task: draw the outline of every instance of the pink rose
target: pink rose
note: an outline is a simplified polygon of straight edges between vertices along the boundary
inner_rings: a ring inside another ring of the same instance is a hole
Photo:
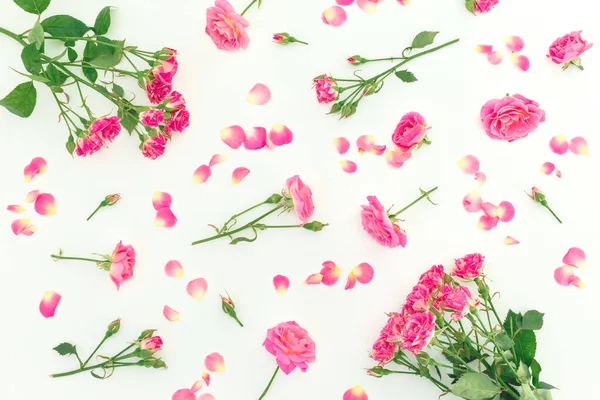
[[[470,312],[470,307],[478,305],[478,301],[474,300],[470,291],[466,286],[460,286],[454,289],[451,285],[446,285],[441,288],[437,301],[442,309],[456,311],[450,316],[454,320],[460,320],[467,314]]]
[[[230,51],[241,48],[245,50],[248,46],[249,40],[246,29],[250,25],[243,17],[236,13],[233,7],[225,0],[215,0],[215,6],[207,8],[206,17],[207,23],[205,31],[212,39],[218,49]]]
[[[147,137],[142,146],[142,153],[146,158],[155,159],[162,155],[164,153],[167,142],[167,139],[159,131],[158,136],[152,137]]]
[[[483,268],[483,263],[486,258],[479,253],[474,253],[472,254],[467,254],[462,258],[455,260],[455,265],[452,271],[451,275],[462,279],[468,281],[474,280],[480,276]]]
[[[487,102],[481,109],[480,115],[485,131],[490,138],[498,140],[506,140],[510,142],[527,136],[536,129],[540,123],[545,121],[545,111],[539,108],[539,104],[516,93],[514,96],[507,96],[500,99],[493,99]]]
[[[106,117],[95,120],[91,125],[89,130],[91,134],[95,134],[106,143],[112,142],[121,131],[120,119],[116,116],[112,116],[110,117]]]
[[[431,291],[425,286],[418,283],[413,289],[411,293],[407,296],[406,301],[406,305],[408,309],[412,309],[413,312],[425,311],[429,309],[429,304]]]
[[[169,136],[173,132],[183,132],[189,125],[189,120],[190,112],[184,109],[181,109],[171,114],[171,118],[167,122],[165,126],[165,131]]]
[[[159,336],[152,336],[141,341],[139,346],[141,350],[149,350],[153,353],[157,352],[157,351],[161,350],[163,343],[162,338]]]
[[[444,268],[442,265],[438,265],[432,267],[427,271],[420,276],[418,283],[421,285],[425,286],[429,291],[431,293],[440,287],[444,282]]]
[[[166,106],[167,109],[172,110],[177,110],[184,109],[186,104],[185,100],[182,94],[176,91],[174,91],[169,95],[170,99]]]
[[[435,334],[435,315],[430,311],[424,311],[426,312],[413,314],[406,324],[401,335],[402,339],[401,347],[411,352],[416,355],[421,352],[424,348],[428,346]]]
[[[133,275],[133,269],[135,265],[135,261],[136,254],[134,248],[130,245],[124,246],[121,241],[120,241],[115,248],[112,255],[112,260],[109,272],[111,280],[114,282],[118,290],[122,282],[129,280]]]
[[[404,230],[391,221],[387,213],[382,205],[379,201],[376,196],[368,196],[369,205],[361,205],[362,209],[361,214],[363,227],[366,232],[381,245],[393,248],[400,246],[406,247],[407,238]]]
[[[280,323],[280,324],[268,330],[266,339],[263,344],[268,352],[276,357],[277,364],[286,375],[290,374],[296,367],[300,368],[303,373],[308,369],[308,363],[314,362],[316,358],[315,353],[315,343],[309,336],[306,330],[293,321]]]
[[[139,117],[141,122],[145,125],[149,127],[158,127],[164,120],[164,109],[150,109],[140,113]]]
[[[165,60],[158,60],[153,70],[153,75],[163,80],[163,81],[171,83],[178,69],[178,63],[176,57],[177,51],[173,49],[168,48],[164,48],[162,57],[169,57]]]
[[[286,189],[292,200],[295,212],[301,221],[301,225],[306,224],[314,212],[314,207],[312,199],[312,193],[309,187],[305,185],[298,175],[296,175],[286,180]]]
[[[380,334],[380,338],[385,338],[389,342],[399,342],[401,339],[401,333],[406,322],[406,320],[409,316],[408,314],[400,313],[390,313],[388,321],[382,330]]]
[[[75,151],[78,156],[84,157],[93,154],[102,148],[105,142],[96,134],[90,134],[83,138],[78,138],[76,143],[76,147]]]
[[[409,112],[403,116],[392,134],[392,141],[399,147],[406,151],[408,151],[419,144],[424,138],[429,128],[423,116],[416,112]]]
[[[555,40],[551,45],[547,57],[557,64],[566,63],[571,63],[579,57],[594,45],[585,41],[581,36],[581,31],[574,31]],[[575,63],[575,65],[581,65],[576,63]]]
[[[370,353],[370,357],[375,361],[379,361],[379,365],[382,366],[391,361],[394,357],[399,348],[398,344],[390,342],[384,337],[380,337],[374,344]]]
[[[148,98],[153,104],[158,104],[165,100],[172,90],[172,86],[170,82],[164,80],[159,76],[150,75],[150,80],[146,82],[146,90]]]
[[[337,86],[337,82],[333,79],[329,78],[325,73],[321,78],[314,80],[314,85],[316,92],[317,98],[319,103],[329,103],[335,100],[339,97]]]
[[[499,2],[499,0],[475,0],[475,12],[478,13],[486,13],[492,10],[494,6],[496,6]]]

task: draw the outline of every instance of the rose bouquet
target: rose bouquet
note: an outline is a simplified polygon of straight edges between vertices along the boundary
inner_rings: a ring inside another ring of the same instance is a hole
[[[122,127],[131,134],[135,132],[141,142],[140,147],[145,158],[155,159],[164,153],[166,145],[174,133],[181,132],[189,126],[189,115],[182,95],[173,89],[173,80],[178,68],[175,50],[166,48],[156,51],[146,51],[130,45],[126,45],[124,40],[116,40],[105,37],[111,25],[111,7],[102,8],[92,27],[69,15],[54,15],[40,21],[40,16],[50,4],[50,0],[14,0],[16,4],[27,12],[38,15],[38,19],[31,29],[20,35],[0,27],[0,32],[22,45],[21,59],[26,72],[15,71],[29,79],[21,84],[0,101],[0,105],[19,117],[27,118],[33,113],[37,100],[37,92],[34,82],[47,86],[50,90],[59,110],[59,120],[63,120],[70,132],[65,146],[69,153],[84,157],[92,154],[107,146],[119,135]],[[99,117],[87,106],[87,92],[94,92],[108,100],[116,109],[118,115],[105,114]],[[134,104],[135,94],[128,92],[117,83],[117,79],[134,79],[145,92],[151,105]],[[58,54],[50,54],[46,46],[46,42],[59,42],[63,50]],[[74,102],[82,105],[78,108]]]
[[[535,400],[551,399],[551,391],[554,387],[540,380],[541,367],[536,358],[536,331],[543,327],[543,314],[532,309],[523,314],[509,310],[505,318],[501,319],[493,303],[494,296],[483,273],[484,257],[476,252],[457,260],[450,275],[444,273],[444,267],[440,265],[434,266],[422,275],[400,311],[389,314],[389,319],[372,348],[371,357],[379,364],[368,370],[368,374],[378,377],[394,374],[403,374],[420,376],[429,380],[445,394],[450,393],[467,400],[508,399]],[[468,286],[469,282],[481,298],[475,298]],[[395,364],[403,369],[391,369],[389,364]]]

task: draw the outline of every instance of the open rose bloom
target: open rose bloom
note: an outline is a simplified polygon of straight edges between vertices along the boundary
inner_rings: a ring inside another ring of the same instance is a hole
[[[234,9],[230,3],[225,0],[216,0],[214,6],[207,9],[206,14],[206,25],[205,32],[212,40],[218,49],[229,51],[247,48],[250,40],[246,31],[249,26],[247,20],[238,14]]]
[[[303,225],[307,223],[314,212],[314,205],[312,199],[312,190],[302,181],[297,174],[286,181],[286,190],[293,203],[293,207],[298,217]]]
[[[389,218],[387,212],[376,196],[367,196],[368,205],[362,205],[361,217],[363,229],[376,241],[383,246],[393,248],[401,246],[405,248],[407,241],[407,237],[405,231]]]
[[[549,58],[556,64],[563,64],[563,70],[566,70],[571,64],[583,70],[580,57],[586,51],[590,49],[593,45],[582,38],[581,33],[583,31],[574,31],[555,40],[550,46],[547,56]]]
[[[504,140],[510,142],[526,137],[538,128],[539,124],[545,121],[546,116],[545,111],[539,108],[539,103],[516,93],[514,96],[508,96],[498,99],[492,99],[485,103],[481,109],[480,114],[481,120],[486,133],[491,138],[497,140]]]

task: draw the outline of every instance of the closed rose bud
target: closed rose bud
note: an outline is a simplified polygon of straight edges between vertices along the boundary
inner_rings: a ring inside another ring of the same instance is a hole
[[[276,204],[280,202],[282,198],[282,196],[278,194],[273,194],[264,202],[267,204]]]
[[[328,226],[328,224],[324,224],[318,221],[313,221],[303,225],[303,228],[315,232],[320,231],[326,226]]]
[[[546,196],[545,195],[539,188],[535,187],[532,188],[531,196],[535,201],[541,203],[544,201],[545,201]]]
[[[107,338],[119,332],[121,324],[120,321],[120,319],[117,319],[109,324],[108,327],[105,337],[106,336]]]
[[[121,198],[120,194],[110,194],[112,195],[108,195],[105,197],[106,205],[111,206],[117,203]]]
[[[350,57],[346,60],[351,64],[354,65],[359,65],[363,63],[364,63],[365,59],[359,55],[355,55]]]
[[[238,319],[237,314],[235,310],[235,305],[230,296],[229,295],[226,297],[222,295],[220,295],[220,296],[222,303],[222,309],[224,313],[228,315],[232,318],[242,327],[243,327],[243,323]]]
[[[144,339],[140,342],[139,347],[142,350],[148,350],[154,353],[160,350],[161,350],[163,343],[162,338],[159,336],[154,336]]]
[[[273,41],[279,44],[286,45],[289,43],[289,34],[285,33],[277,33],[273,35]]]

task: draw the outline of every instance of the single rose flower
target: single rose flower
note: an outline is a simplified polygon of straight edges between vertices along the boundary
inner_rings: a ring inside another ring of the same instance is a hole
[[[240,49],[247,49],[249,42],[249,38],[246,30],[249,26],[247,20],[235,12],[234,8],[225,0],[215,0],[215,6],[207,8],[206,15],[207,22],[205,30],[217,47],[218,49],[230,51]]]
[[[583,70],[581,65],[580,56],[594,45],[588,42],[581,37],[581,31],[574,31],[555,40],[550,46],[547,56],[549,58],[556,64],[564,64],[563,69],[567,69],[569,65],[574,65]]]
[[[451,315],[451,319],[458,320],[464,318],[464,316],[470,312],[470,307],[476,306],[480,303],[474,299],[469,289],[464,286],[458,286],[456,289],[449,285],[444,285],[440,290],[437,300],[441,309],[456,311]]]
[[[479,253],[474,253],[472,254],[468,254],[461,258],[455,260],[455,265],[452,271],[451,275],[457,277],[466,281],[470,281],[475,279],[481,276],[484,260],[486,258]]]
[[[142,146],[142,152],[145,158],[149,158],[154,160],[163,154],[167,143],[167,139],[159,131],[158,136],[149,137],[151,136],[147,136]]]
[[[120,241],[115,248],[112,254],[111,260],[112,259],[109,271],[111,280],[114,282],[119,290],[121,283],[132,278],[133,274],[133,270],[136,260],[136,254],[134,248],[130,245],[123,245],[121,241]]]
[[[497,140],[505,140],[511,142],[526,137],[537,128],[540,123],[545,121],[545,111],[539,108],[539,104],[516,93],[514,96],[509,96],[499,99],[493,99],[484,104],[481,110],[480,115],[485,131],[490,138]]]
[[[77,139],[75,151],[78,156],[84,157],[93,154],[101,149],[104,145],[104,141],[96,134],[88,134],[86,137]]]
[[[169,82],[164,80],[159,76],[155,76],[151,74],[149,78],[146,82],[146,88],[147,96],[151,103],[158,104],[165,100],[172,91],[172,84]]]
[[[185,109],[181,109],[172,113],[171,117],[165,125],[165,131],[169,136],[173,132],[177,132],[182,133],[189,125],[189,121],[190,113]]]
[[[164,109],[155,109],[154,108],[141,112],[139,116],[141,123],[149,127],[158,127],[164,120]]]
[[[110,117],[106,117],[100,118],[94,121],[91,125],[89,130],[90,134],[95,134],[106,143],[112,142],[121,131],[120,119],[116,116],[112,116]]]
[[[171,83],[178,69],[178,63],[176,57],[177,51],[173,49],[168,48],[164,48],[162,52],[161,58],[155,64],[154,68],[152,72],[154,76],[158,77],[163,81]]]
[[[407,322],[404,328],[401,336],[402,340],[401,347],[411,352],[416,355],[429,345],[435,334],[435,315],[430,311],[424,311],[426,312],[413,314]]]
[[[169,100],[166,106],[167,110],[178,110],[185,109],[186,102],[182,94],[176,91],[173,91],[169,96]]]
[[[444,282],[444,268],[441,264],[436,266],[432,266],[429,270],[422,274],[419,279],[418,284],[425,286],[429,291],[431,293],[440,287],[441,287]]]
[[[405,247],[407,240],[406,233],[396,224],[391,221],[385,209],[376,196],[368,196],[369,205],[361,205],[362,209],[361,214],[363,227],[366,232],[381,245],[393,248],[400,246]]]
[[[400,342],[401,338],[401,334],[404,326],[409,315],[403,312],[399,313],[390,313],[388,321],[382,330],[380,334],[380,338],[385,338],[389,342],[395,343]]]
[[[423,116],[417,112],[409,112],[403,116],[392,134],[392,141],[399,147],[405,151],[408,151],[417,146],[423,142],[429,129]]]
[[[339,97],[339,94],[337,86],[337,82],[325,74],[319,78],[314,80],[314,85],[316,92],[317,98],[319,103],[329,103],[335,100]]]
[[[430,308],[430,295],[431,293],[427,287],[418,283],[408,295],[406,299],[406,304],[409,309],[413,308],[412,309],[413,312],[425,311]]]
[[[294,369],[300,368],[303,373],[308,369],[308,363],[312,363],[316,360],[315,351],[315,344],[308,334],[306,330],[293,321],[281,323],[268,330],[266,339],[263,344],[268,352],[276,357],[276,361],[279,367],[286,375],[290,374]]]
[[[294,210],[301,221],[302,225],[306,224],[314,212],[314,207],[312,199],[312,192],[308,186],[307,187],[297,174],[286,181],[286,189],[293,203]]]
[[[139,347],[142,350],[149,350],[153,353],[154,353],[162,349],[163,341],[161,337],[159,336],[153,336],[145,339],[140,342]]]
[[[382,366],[391,361],[394,357],[399,348],[399,345],[388,341],[387,338],[382,337],[377,340],[374,344],[370,353],[370,357],[375,361],[379,361],[379,365]]]
[[[499,0],[475,0],[475,13],[479,14],[482,13],[486,13],[492,10],[499,2]]]

